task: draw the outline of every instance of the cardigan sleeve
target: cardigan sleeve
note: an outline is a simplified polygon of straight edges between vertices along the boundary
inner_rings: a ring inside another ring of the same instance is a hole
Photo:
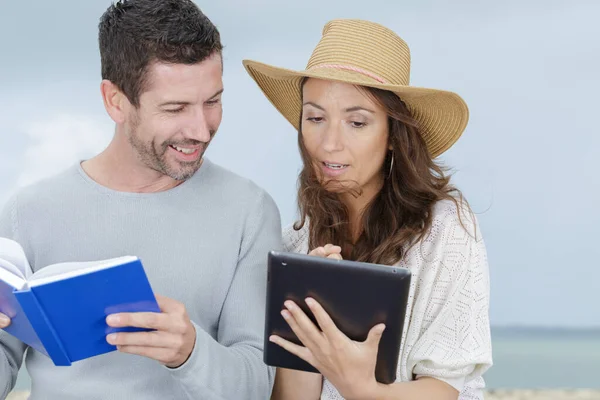
[[[425,255],[427,273],[422,275],[420,285],[424,289],[415,297],[415,311],[421,314],[420,334],[408,356],[407,366],[415,378],[429,376],[448,383],[460,392],[467,388],[471,382],[478,381],[486,370],[492,365],[492,354],[489,317],[489,274],[485,246],[480,234],[476,218],[471,212],[460,212],[460,219],[457,207],[445,207],[445,211],[435,219],[431,235],[427,239],[427,251]]]
[[[283,229],[282,234],[283,250],[286,252],[295,253],[299,253],[308,254],[308,223],[307,223],[298,231],[293,228],[294,224],[290,224]]]

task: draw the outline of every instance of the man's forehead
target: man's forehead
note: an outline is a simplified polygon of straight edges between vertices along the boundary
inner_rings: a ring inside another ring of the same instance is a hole
[[[168,63],[158,61],[151,63],[148,67],[146,78],[145,91],[154,97],[157,96],[180,93],[182,94],[187,93],[191,95],[198,95],[214,93],[222,87],[222,75],[221,58],[218,54],[216,57],[212,56],[201,62],[194,64]]]

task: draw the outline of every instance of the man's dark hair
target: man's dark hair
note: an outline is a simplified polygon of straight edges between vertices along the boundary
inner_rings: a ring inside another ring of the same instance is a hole
[[[99,43],[101,59],[101,78],[109,80],[123,92],[134,106],[139,106],[139,99],[147,81],[148,66],[154,62],[193,64],[200,62],[217,52],[221,54],[222,48],[219,32],[215,26],[191,0],[120,0],[110,6],[102,16],[99,25]]]

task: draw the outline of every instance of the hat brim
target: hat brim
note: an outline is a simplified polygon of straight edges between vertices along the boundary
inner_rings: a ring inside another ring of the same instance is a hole
[[[276,109],[298,130],[302,106],[301,101],[300,83],[303,78],[314,78],[328,80],[381,89],[391,91],[397,94],[407,106],[413,118],[418,121],[420,131],[433,159],[440,155],[450,148],[461,136],[467,125],[469,117],[469,110],[464,100],[456,93],[442,90],[380,83],[375,80],[360,73],[352,71],[333,69],[320,69],[296,71],[278,67],[251,60],[243,60],[243,64],[246,70]]]

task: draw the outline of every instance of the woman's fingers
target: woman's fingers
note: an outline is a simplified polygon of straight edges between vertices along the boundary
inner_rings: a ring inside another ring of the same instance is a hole
[[[322,257],[327,258],[341,259],[341,251],[342,251],[341,247],[331,244],[327,244],[327,245],[315,248],[309,254],[309,255]]]

